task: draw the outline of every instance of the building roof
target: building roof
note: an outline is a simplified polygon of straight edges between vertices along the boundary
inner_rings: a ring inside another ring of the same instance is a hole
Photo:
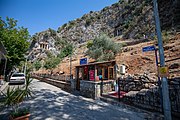
[[[116,61],[114,60],[110,61],[106,61],[100,62],[95,62],[82,65],[75,66],[75,67],[79,67],[88,66],[95,65],[106,64],[111,63],[115,65]]]

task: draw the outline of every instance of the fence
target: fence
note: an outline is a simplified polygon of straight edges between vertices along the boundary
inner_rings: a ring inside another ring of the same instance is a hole
[[[148,110],[153,111],[163,112],[161,87],[161,83],[155,82],[150,80],[139,78],[140,79],[134,78],[136,79],[129,79],[125,78],[123,79],[119,79],[118,82],[118,92],[115,90],[106,94],[104,94],[101,96],[110,98],[116,101],[118,101],[131,105]],[[171,110],[173,115],[180,117],[180,78],[175,78],[177,79],[169,79],[168,82],[171,106]]]
[[[158,82],[148,82],[137,80],[131,81],[119,80],[119,91],[124,91],[126,92],[125,96],[121,98],[119,96],[119,100],[124,102],[128,104],[134,105],[138,107],[144,108],[150,110],[162,112],[163,111],[162,106],[162,98],[161,87],[158,86]],[[170,98],[172,114],[179,116],[180,114],[180,80],[178,79],[171,79],[173,80],[168,80]],[[120,95],[121,94],[117,95],[120,96]]]

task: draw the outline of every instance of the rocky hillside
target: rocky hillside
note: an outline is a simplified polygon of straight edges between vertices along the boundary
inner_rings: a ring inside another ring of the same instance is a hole
[[[73,20],[66,24],[58,28],[58,34],[62,37],[67,38],[67,39],[76,43],[82,43],[89,40],[93,39],[101,33],[105,33],[112,37],[119,36],[120,36],[127,39],[130,38],[138,39],[143,38],[146,34],[146,37],[153,39],[155,28],[154,22],[153,11],[151,0],[128,0],[121,0],[121,1],[110,6],[106,7],[100,11],[95,12],[91,11],[90,13],[84,15],[80,18]]]
[[[80,55],[82,50],[83,54],[86,50],[86,46],[87,41],[91,40],[98,36],[102,33],[106,33],[107,34],[118,42],[124,42],[124,39],[129,45],[132,43],[139,43],[144,42],[144,38],[148,40],[154,40],[155,36],[155,23],[153,13],[153,5],[152,0],[120,0],[120,1],[104,8],[100,11],[91,11],[80,18],[71,21],[59,27],[57,31],[51,29],[38,33],[33,36],[31,45],[29,53],[29,57],[32,62],[38,59],[41,60],[47,57],[49,53],[57,56],[63,47],[61,43],[65,40],[70,43],[74,44],[75,51],[74,55],[82,57],[85,55]],[[180,26],[179,22],[180,7],[179,9],[180,0],[158,0],[159,6],[160,17],[162,30],[170,31],[176,32],[180,30],[179,27]],[[167,32],[162,32],[166,34],[167,36]],[[82,49],[78,49],[82,47]]]
[[[51,53],[57,55],[59,46],[53,44],[57,41],[62,41],[60,40],[65,39],[70,42],[77,46],[80,44],[84,43],[89,40],[91,40],[98,36],[102,33],[105,33],[112,37],[119,36],[121,37],[119,38],[126,38],[126,39],[130,38],[139,39],[145,37],[153,39],[154,37],[155,32],[154,34],[155,29],[154,22],[152,5],[151,0],[130,0],[132,1],[125,0],[121,0],[121,1],[113,4],[113,5],[106,7],[100,11],[96,11],[96,12],[91,11],[91,12],[82,16],[82,17],[75,20],[70,21],[62,26],[58,28],[57,32],[51,29],[38,33],[37,34],[33,36],[33,40],[31,46],[30,53],[31,59],[33,59],[42,56],[46,57],[47,55],[46,56],[47,49],[42,51],[39,46],[44,42],[45,44],[49,44],[49,49]]]
[[[55,43],[56,43],[56,40],[57,36],[56,31],[55,31],[51,29],[38,33],[32,37],[32,43],[31,43],[28,55],[29,57],[29,61],[30,59],[32,63],[33,62],[37,60],[42,60],[47,57],[48,57],[48,54],[53,54],[51,55],[57,56],[59,54],[59,50]]]
[[[149,42],[145,42],[133,45],[130,45],[123,48],[123,52],[118,54],[115,59],[118,65],[119,64],[125,64],[126,66],[127,73],[131,75],[144,75],[144,74],[148,75],[149,78],[156,79],[157,77],[157,69],[155,59],[155,55],[154,51],[148,52],[142,52],[142,48],[146,46],[150,46],[155,44],[155,41],[151,41]],[[180,77],[180,32],[179,34],[170,36],[168,39],[168,40],[164,45],[165,61],[165,65],[168,66],[170,75],[169,74],[169,78],[171,78]],[[73,56],[72,59],[72,74],[75,75],[75,66],[79,65],[79,59],[85,57],[89,57],[84,55],[85,46],[83,45],[76,49],[79,51],[78,54]],[[57,68],[53,70],[53,74],[54,73],[62,71],[66,74],[69,74],[70,72],[70,60],[69,58],[65,58]],[[49,72],[44,70],[42,71],[41,70],[37,72],[46,72],[46,73]],[[90,63],[92,61],[94,61],[90,59]]]
[[[158,0],[159,10],[159,14],[160,12],[159,17],[160,15],[161,26],[162,30],[172,30],[178,32],[180,32],[180,0]]]

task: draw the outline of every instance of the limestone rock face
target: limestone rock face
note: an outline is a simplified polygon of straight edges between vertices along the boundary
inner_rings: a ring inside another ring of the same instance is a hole
[[[36,34],[33,37],[29,53],[29,57],[31,60],[42,59],[47,56],[49,52],[56,56],[60,50],[64,46],[58,46],[54,43],[61,41],[62,39],[66,39],[69,43],[73,43],[74,47],[77,48],[81,45],[86,43],[87,41],[92,40],[98,36],[103,32],[111,37],[118,38],[127,39],[127,46],[131,43],[136,43],[145,42],[142,40],[154,40],[155,36],[155,24],[153,12],[153,5],[152,0],[120,0],[120,1],[111,5],[106,7],[99,11],[90,11],[90,13],[85,14],[80,18],[71,21],[59,27],[57,31],[50,29]],[[159,13],[160,17],[162,30],[170,30],[179,31],[180,26],[179,19],[180,8],[179,10],[180,3],[179,0],[158,0],[159,9]],[[129,51],[125,49],[124,51]],[[133,55],[137,53],[132,53]],[[121,39],[117,39],[117,41],[119,40]]]
[[[29,55],[29,61],[30,59],[32,63],[33,62],[36,60],[42,60],[47,57],[48,57],[48,53],[49,54],[56,56],[59,54],[59,51],[55,44],[55,37],[53,36],[52,35],[50,31],[48,30],[46,31],[45,31],[38,33],[35,35],[34,35],[32,39],[33,39],[31,44],[30,46],[29,53],[28,57]]]
[[[83,15],[82,17],[75,20],[73,20],[66,24],[58,28],[58,32],[59,36],[66,38],[78,44],[78,43],[82,43],[86,41],[91,40],[98,36],[99,34],[104,33],[105,33],[112,37],[118,36],[122,36],[124,38],[132,38],[137,39],[142,38],[145,36],[151,38],[153,38],[155,29],[152,4],[150,1],[138,0],[134,0],[130,1],[121,1],[116,3],[101,10],[102,11],[94,12],[92,11],[88,14]]]

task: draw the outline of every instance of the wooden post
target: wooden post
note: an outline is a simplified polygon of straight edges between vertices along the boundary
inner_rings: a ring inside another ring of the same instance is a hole
[[[97,68],[95,64],[94,70],[95,74],[94,72],[94,81],[96,81],[97,72]]]
[[[77,66],[76,71],[76,89],[79,90],[80,90],[80,86],[79,75],[79,68]]]

